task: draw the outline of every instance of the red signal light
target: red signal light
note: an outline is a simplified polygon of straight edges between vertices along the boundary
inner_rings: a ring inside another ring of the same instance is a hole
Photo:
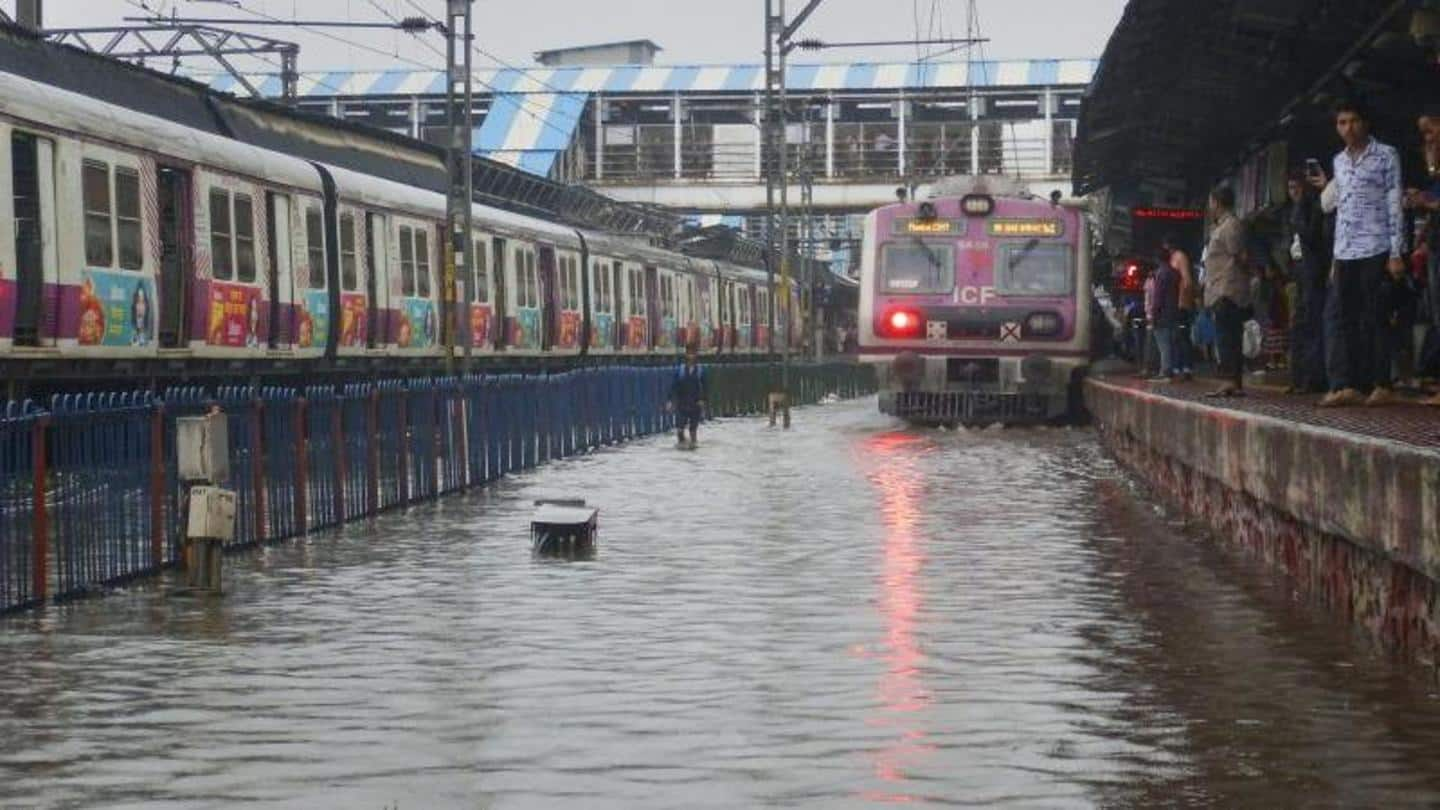
[[[889,337],[896,338],[913,337],[918,336],[921,332],[923,324],[921,314],[917,311],[909,309],[896,309],[887,313],[881,320],[881,330]]]

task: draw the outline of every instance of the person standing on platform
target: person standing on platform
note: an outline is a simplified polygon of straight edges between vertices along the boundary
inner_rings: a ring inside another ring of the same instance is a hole
[[[1246,264],[1246,241],[1244,225],[1234,212],[1235,199],[1233,190],[1222,186],[1212,192],[1209,202],[1212,227],[1205,254],[1207,260],[1203,296],[1204,304],[1211,314],[1215,328],[1221,386],[1207,395],[1211,397],[1238,397],[1244,395],[1243,384],[1244,361],[1242,344],[1244,325],[1250,316],[1252,295],[1250,274]]]
[[[1167,234],[1162,241],[1163,249],[1168,253],[1170,266],[1177,275],[1177,315],[1173,335],[1172,359],[1175,375],[1185,382],[1193,378],[1193,361],[1194,349],[1191,338],[1197,301],[1197,287],[1194,265],[1188,253],[1180,247],[1179,238],[1173,234]]]
[[[1336,129],[1346,147],[1333,160],[1334,196],[1336,211],[1334,262],[1326,306],[1326,343],[1330,393],[1320,403],[1324,408],[1365,404],[1373,407],[1394,402],[1392,386],[1393,356],[1384,294],[1392,271],[1404,272],[1404,228],[1400,158],[1397,150],[1371,137],[1368,113],[1355,102],[1343,102],[1335,108]],[[1311,179],[1317,189],[1326,186],[1322,178]]]
[[[1423,155],[1426,172],[1424,186],[1407,190],[1405,204],[1424,220],[1424,236],[1418,249],[1424,253],[1426,271],[1424,279],[1427,307],[1422,317],[1428,328],[1420,363],[1422,371],[1433,373],[1440,364],[1440,106],[1419,117],[1418,124],[1423,141]],[[1424,401],[1425,405],[1440,406],[1440,393]]]
[[[1159,359],[1158,374],[1149,380],[1154,383],[1171,382],[1178,374],[1174,359],[1175,333],[1179,319],[1179,300],[1180,276],[1172,265],[1170,250],[1163,248],[1159,251],[1157,267],[1153,277],[1153,299],[1150,305],[1150,325]]]
[[[1291,176],[1287,185],[1289,203],[1285,221],[1285,231],[1289,238],[1287,247],[1292,263],[1292,277],[1296,286],[1290,349],[1291,382],[1287,394],[1329,392],[1325,374],[1324,322],[1326,278],[1331,262],[1330,251],[1325,239],[1324,215],[1317,194],[1307,180],[1312,177],[1327,179],[1319,161],[1309,161],[1304,175]]]
[[[676,418],[677,446],[686,447],[688,429],[688,447],[693,450],[697,445],[697,433],[706,403],[706,381],[704,369],[699,366],[696,353],[693,347],[687,349],[684,361],[675,373],[666,407],[667,412],[675,412]]]

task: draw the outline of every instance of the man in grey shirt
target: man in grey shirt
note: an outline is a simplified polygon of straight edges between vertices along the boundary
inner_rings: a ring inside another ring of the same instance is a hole
[[[1210,311],[1215,325],[1220,377],[1225,383],[1207,396],[1214,397],[1243,397],[1243,364],[1242,343],[1244,324],[1250,316],[1251,298],[1251,278],[1245,263],[1246,248],[1244,225],[1234,213],[1234,191],[1227,187],[1218,187],[1210,195],[1209,210],[1213,223],[1206,249],[1206,268],[1203,291],[1203,304]]]

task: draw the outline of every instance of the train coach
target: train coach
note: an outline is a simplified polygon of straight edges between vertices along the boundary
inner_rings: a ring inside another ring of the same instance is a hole
[[[8,73],[0,90],[0,211],[0,362],[13,371],[28,366],[83,368],[89,377],[147,368],[177,373],[337,372],[432,365],[469,343],[472,357],[530,363],[543,358],[665,358],[692,346],[717,356],[764,353],[770,346],[768,310],[777,297],[757,269],[683,255],[630,236],[600,233],[478,204],[468,241],[474,283],[457,280],[453,297],[444,295],[445,197],[438,192],[240,142]],[[794,303],[774,314],[780,336],[797,312]]]
[[[1078,207],[1036,198],[1024,193],[990,194],[982,183],[946,193],[925,202],[889,205],[868,214],[864,231],[859,314],[861,358],[876,366],[882,411],[921,424],[979,424],[1059,421],[1078,414],[1080,381],[1089,364],[1092,299],[1089,223]]]

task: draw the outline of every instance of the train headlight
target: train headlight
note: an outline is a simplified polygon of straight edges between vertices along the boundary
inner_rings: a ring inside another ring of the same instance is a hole
[[[961,201],[961,207],[964,214],[974,217],[987,216],[993,212],[995,204],[994,199],[988,195],[978,194],[971,194],[963,197]]]
[[[1059,334],[1062,328],[1062,320],[1058,314],[1051,312],[1039,312],[1029,315],[1025,323],[1025,330],[1028,335],[1038,337],[1052,337]]]
[[[882,320],[882,331],[885,337],[899,338],[919,336],[923,329],[923,318],[919,311],[912,309],[893,309],[886,313]]]

